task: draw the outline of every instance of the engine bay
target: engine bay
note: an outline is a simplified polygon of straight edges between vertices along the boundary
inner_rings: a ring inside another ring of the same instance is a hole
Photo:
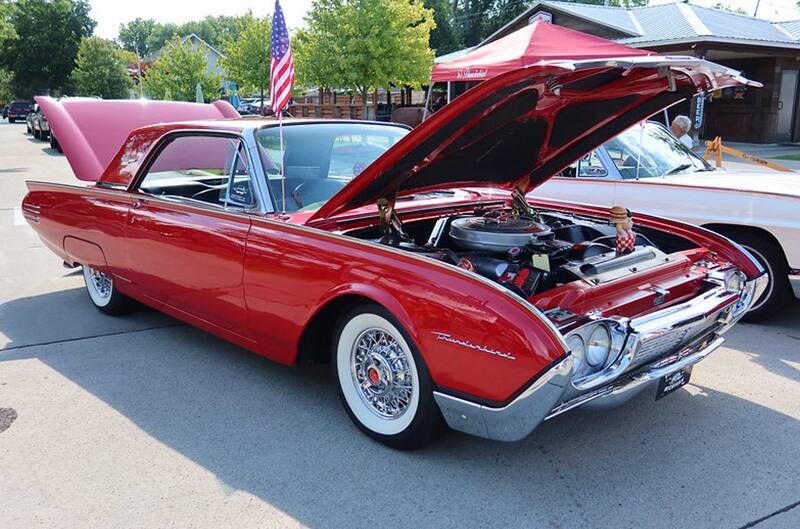
[[[655,234],[637,228],[634,250],[621,256],[615,250],[616,230],[610,221],[551,211],[533,211],[521,214],[508,208],[503,208],[406,223],[400,228],[381,234],[378,228],[370,228],[355,235],[382,244],[418,254],[457,266],[495,282],[527,299],[553,288],[576,281],[584,281],[591,285],[598,285],[673,261],[669,253],[690,247],[679,241],[666,240],[656,244],[651,239]]]

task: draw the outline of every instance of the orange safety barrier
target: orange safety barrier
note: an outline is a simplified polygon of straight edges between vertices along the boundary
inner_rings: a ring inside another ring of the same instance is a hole
[[[763,159],[726,146],[722,145],[722,138],[719,135],[710,141],[706,141],[706,150],[703,157],[707,162],[713,154],[715,158],[715,163],[716,167],[722,167],[722,153],[724,152],[730,155],[735,156],[778,171],[789,172],[793,171],[785,167]]]

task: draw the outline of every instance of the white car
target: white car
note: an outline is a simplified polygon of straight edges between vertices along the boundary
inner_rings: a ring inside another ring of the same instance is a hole
[[[620,205],[638,212],[676,219],[706,227],[731,238],[752,253],[769,273],[770,282],[762,297],[754,304],[746,319],[752,321],[766,319],[779,311],[794,295],[790,281],[790,275],[800,274],[800,173],[778,173],[731,171],[716,169],[681,143],[661,124],[650,122],[629,129],[578,161],[532,192],[535,197],[580,202],[605,206]]]

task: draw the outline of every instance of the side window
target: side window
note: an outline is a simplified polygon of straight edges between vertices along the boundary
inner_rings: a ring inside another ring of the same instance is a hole
[[[563,177],[594,178],[602,178],[608,175],[607,169],[603,165],[601,159],[596,150],[590,153],[585,155],[580,159],[564,169],[558,176]]]
[[[190,136],[175,137],[157,155],[139,186],[139,190],[148,194],[180,198],[187,198],[221,206],[230,205],[247,207],[255,204],[251,175],[243,146],[239,139],[219,136],[202,135]]]
[[[578,167],[578,176],[582,178],[602,178],[608,176],[608,171],[604,166],[598,153],[596,150],[580,159]]]

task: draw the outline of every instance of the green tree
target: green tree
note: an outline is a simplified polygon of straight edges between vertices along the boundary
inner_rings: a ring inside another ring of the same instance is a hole
[[[271,17],[257,18],[249,16],[241,20],[238,35],[228,35],[222,43],[222,50],[224,54],[220,61],[220,66],[226,70],[227,78],[237,83],[242,93],[259,90],[263,98],[265,88],[269,83],[270,65]]]
[[[157,57],[146,71],[142,83],[144,93],[149,97],[156,99],[168,97],[173,100],[184,101],[194,101],[196,85],[199,81],[206,97],[217,93],[221,87],[221,79],[219,75],[208,72],[206,56],[201,48],[194,49],[190,42],[182,42],[177,36],[164,46]]]
[[[423,5],[433,11],[435,26],[430,35],[430,47],[435,50],[436,55],[443,55],[462,48],[459,35],[453,23],[453,18],[450,11],[450,6],[451,0],[424,0]]]
[[[123,52],[115,43],[99,37],[85,37],[80,44],[76,60],[76,68],[71,72],[70,80],[76,95],[83,96],[99,96],[105,98],[125,98],[129,96],[129,91],[132,84],[123,59]]]
[[[18,95],[25,97],[50,90],[59,91],[63,89],[74,66],[81,37],[91,35],[97,23],[89,16],[90,6],[85,0],[18,0],[9,4],[10,12],[8,18],[18,38],[5,43],[0,53],[3,66],[14,72],[14,87]]]
[[[419,86],[429,79],[434,54],[429,45],[430,32],[435,26],[432,10],[425,8],[420,0],[315,0],[306,18],[307,28],[296,40],[300,80],[306,83],[354,90],[361,96],[363,116],[367,111],[367,97],[370,91],[381,87],[388,88],[393,85]],[[310,61],[302,66],[301,61]]]
[[[9,19],[12,12],[12,6],[10,0],[0,0],[0,49],[3,49],[4,44],[7,42],[17,38],[17,36],[13,25]]]
[[[137,54],[143,58],[158,50],[151,49],[149,39],[159,25],[154,19],[147,19],[137,18],[127,23],[120,24],[117,40],[118,40],[123,49]]]
[[[9,70],[0,69],[0,101],[4,100],[8,101],[14,99],[14,92],[12,87],[13,75]]]

